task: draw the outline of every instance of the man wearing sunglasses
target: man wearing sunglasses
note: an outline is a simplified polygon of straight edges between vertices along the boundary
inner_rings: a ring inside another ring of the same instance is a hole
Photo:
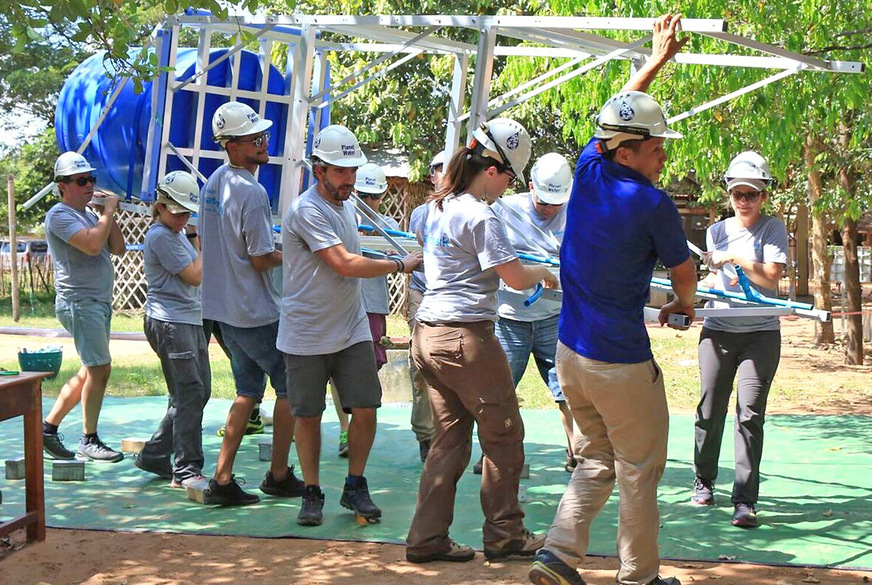
[[[232,473],[235,457],[253,411],[263,398],[267,376],[276,392],[272,461],[260,486],[261,492],[278,497],[301,497],[304,485],[294,474],[288,460],[295,422],[287,398],[285,368],[281,354],[276,348],[279,314],[279,295],[271,274],[273,269],[282,264],[282,253],[276,250],[273,237],[271,204],[266,191],[255,177],[258,167],[270,161],[268,152],[270,120],[263,119],[248,105],[238,102],[227,102],[215,111],[212,121],[213,138],[227,153],[228,163],[218,168],[204,185],[200,199],[199,224],[203,262],[202,301],[203,318],[213,322],[231,355],[231,364],[237,395],[227,416],[224,435],[214,475],[204,493],[204,504],[243,505],[259,502],[259,496],[243,491]]]
[[[110,254],[120,255],[125,252],[124,238],[114,218],[119,199],[112,194],[99,198],[100,204],[92,201],[96,179],[92,173],[96,169],[80,154],[70,151],[59,155],[54,168],[55,181],[62,200],[50,209],[45,218],[45,232],[54,267],[56,292],[55,309],[58,320],[73,337],[82,365],[78,372],[64,385],[50,413],[43,422],[44,451],[53,459],[67,460],[75,458],[101,462],[116,462],[123,459],[123,454],[108,447],[99,438],[97,432],[98,419],[111,370],[109,342],[114,274]],[[83,405],[83,434],[75,454],[65,447],[57,430],[63,419],[81,401]],[[90,201],[94,209],[87,209]]]

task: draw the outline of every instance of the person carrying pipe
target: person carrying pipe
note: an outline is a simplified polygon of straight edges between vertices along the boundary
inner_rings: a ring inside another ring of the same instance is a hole
[[[45,233],[54,267],[56,292],[55,309],[58,320],[72,336],[83,367],[63,387],[52,409],[43,422],[43,443],[45,452],[52,458],[62,460],[78,459],[99,462],[117,462],[123,460],[123,454],[105,445],[97,433],[98,420],[111,370],[111,357],[109,349],[114,271],[110,255],[123,255],[125,251],[124,237],[115,219],[119,198],[110,194],[95,197],[96,169],[79,153],[69,151],[59,155],[54,167],[54,180],[63,200],[49,209],[45,219]],[[83,405],[83,433],[75,454],[66,448],[58,429],[64,418],[81,401]]]
[[[282,263],[282,253],[274,248],[270,200],[254,174],[258,167],[267,163],[270,121],[259,117],[249,106],[239,102],[227,102],[215,111],[212,121],[213,138],[226,152],[229,161],[212,174],[202,190],[199,207],[199,224],[203,261],[202,305],[204,319],[213,321],[231,355],[231,366],[237,394],[227,416],[224,435],[214,475],[203,495],[205,504],[243,505],[256,503],[260,498],[243,490],[232,473],[235,457],[254,409],[262,400],[267,376],[276,393],[272,455],[271,464],[260,486],[261,492],[278,497],[301,497],[304,485],[295,475],[288,461],[295,423],[287,398],[285,367],[280,353],[275,347],[278,328],[278,294],[270,271]]]
[[[183,488],[203,480],[202,420],[204,408],[211,395],[211,372],[207,341],[202,323],[200,284],[202,280],[202,256],[196,231],[187,223],[192,213],[198,211],[199,187],[195,178],[185,171],[171,171],[158,183],[152,213],[154,221],[145,234],[143,259],[147,288],[144,321],[144,332],[150,345],[159,358],[168,391],[168,408],[157,429],[134,459],[134,465],[140,469],[172,481],[170,486]]]
[[[617,552],[620,565],[615,581],[625,585],[678,585],[678,579],[658,577],[660,562],[658,544],[660,522],[656,491],[666,465],[669,416],[662,373],[653,358],[643,316],[653,269],[658,257],[671,271],[675,299],[661,308],[658,321],[666,324],[669,314],[682,312],[693,319],[696,273],[677,209],[668,194],[655,187],[666,160],[664,141],[682,136],[668,128],[661,106],[645,92],[664,64],[688,41],[677,39],[681,16],[666,15],[655,20],[651,56],[627,84],[603,105],[596,122],[596,132],[579,157],[567,210],[566,230],[560,254],[563,301],[559,322],[557,357],[558,378],[578,429],[576,456],[578,460],[542,548],[529,571],[530,581],[538,585],[584,585],[576,568],[586,554],[591,523],[607,501],[617,480],[620,491]]]
[[[291,204],[283,221],[282,238],[284,255],[283,290],[277,346],[284,354],[288,380],[288,394],[297,422],[295,439],[306,489],[296,523],[305,526],[316,526],[322,524],[324,500],[320,485],[319,467],[321,440],[321,418],[326,405],[326,386],[333,379],[343,409],[350,415],[348,472],[339,505],[354,511],[360,523],[379,522],[382,510],[372,502],[364,472],[376,431],[376,410],[381,404],[382,392],[378,377],[369,323],[361,299],[361,279],[410,272],[422,262],[419,252],[401,258],[372,259],[360,255],[360,242],[354,206],[348,201],[355,186],[357,169],[368,162],[354,134],[343,125],[329,125],[314,138],[311,163],[317,182]]]

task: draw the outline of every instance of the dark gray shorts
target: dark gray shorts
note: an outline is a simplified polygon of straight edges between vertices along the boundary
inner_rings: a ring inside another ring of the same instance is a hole
[[[377,408],[381,406],[382,391],[377,373],[372,341],[363,341],[333,354],[309,355],[305,356],[289,354],[284,354],[287,379],[288,398],[295,416],[307,418],[319,416],[326,409],[326,390],[328,381],[332,378],[336,386],[343,409],[346,413],[350,413],[352,408]]]

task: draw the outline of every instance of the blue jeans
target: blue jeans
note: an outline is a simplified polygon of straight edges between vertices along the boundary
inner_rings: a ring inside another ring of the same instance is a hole
[[[532,353],[541,377],[551,392],[555,402],[564,402],[565,398],[558,382],[555,360],[555,355],[558,338],[558,314],[548,318],[531,322],[525,322],[504,318],[500,318],[495,327],[495,333],[508,359],[514,383],[516,387],[524,375],[531,352]]]

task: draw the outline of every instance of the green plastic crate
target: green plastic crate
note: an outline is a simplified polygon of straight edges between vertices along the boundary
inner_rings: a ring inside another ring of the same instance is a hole
[[[62,349],[43,350],[31,352],[25,349],[18,352],[18,358],[21,371],[52,372],[52,374],[46,378],[50,380],[56,377],[61,367],[63,356]]]

